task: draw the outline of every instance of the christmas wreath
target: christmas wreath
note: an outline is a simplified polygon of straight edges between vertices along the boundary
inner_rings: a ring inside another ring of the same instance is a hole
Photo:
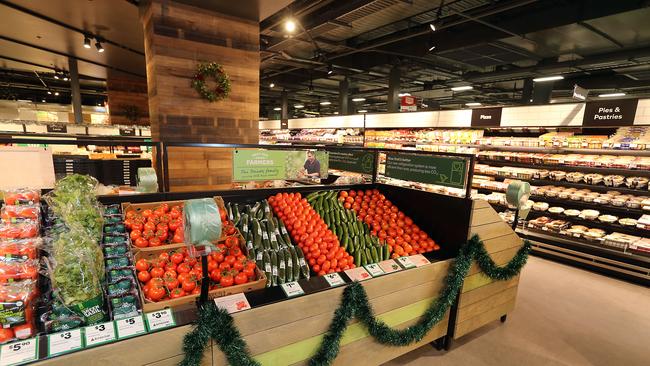
[[[231,85],[229,77],[224,71],[222,66],[214,62],[202,63],[198,65],[196,75],[195,73],[191,86],[204,98],[211,102],[222,100],[228,97],[231,90]],[[206,79],[211,78],[217,83],[213,90],[207,86]]]

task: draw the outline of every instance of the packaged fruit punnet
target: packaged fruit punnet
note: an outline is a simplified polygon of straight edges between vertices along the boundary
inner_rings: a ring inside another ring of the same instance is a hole
[[[34,260],[39,258],[38,251],[42,246],[43,244],[42,238],[38,237],[37,238],[23,239],[0,239],[0,262],[24,261],[29,259]]]
[[[170,205],[166,203],[162,203],[153,209],[146,209],[140,210],[127,208],[125,214],[124,227],[128,232],[133,246],[137,248],[157,247],[162,245],[184,243],[183,207],[180,205]],[[121,231],[121,226],[117,228],[113,227],[113,235]]]
[[[36,238],[39,234],[39,225],[37,221],[28,221],[11,223],[3,221],[0,224],[0,239],[21,239]]]
[[[35,335],[35,331],[34,312],[35,308],[34,304],[38,296],[36,281],[30,280],[23,281],[0,283],[0,344],[16,338],[21,339],[29,338]]]
[[[3,190],[2,193],[4,201],[6,205],[32,205],[36,204],[40,202],[40,190],[33,189],[29,189],[21,188],[22,189],[8,190]]]
[[[12,205],[4,205],[0,210],[0,218],[4,221],[9,223],[13,223],[19,221],[40,221],[40,206],[36,205],[26,205],[22,206]]]

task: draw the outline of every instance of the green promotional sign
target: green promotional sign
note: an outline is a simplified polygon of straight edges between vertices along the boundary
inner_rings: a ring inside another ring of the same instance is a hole
[[[287,156],[285,151],[259,150],[235,150],[233,156],[233,181],[279,180],[286,178],[286,170]]]
[[[427,155],[421,155],[401,153],[386,152],[386,159],[385,176],[388,177],[408,181],[439,185],[456,188],[465,188],[465,183],[467,167],[467,162],[464,158]]]
[[[372,174],[375,161],[375,156],[374,152],[359,150],[328,150],[329,154],[329,165],[331,169],[335,169],[364,174]]]
[[[328,153],[325,151],[297,150],[299,151],[276,150],[235,150],[233,157],[233,181],[252,181],[283,180],[287,179],[294,180],[299,180],[311,178],[327,178],[328,164]]]

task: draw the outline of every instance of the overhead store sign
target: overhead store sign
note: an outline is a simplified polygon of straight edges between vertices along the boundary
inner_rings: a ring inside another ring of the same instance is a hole
[[[288,119],[281,119],[280,122],[280,129],[288,129]]]
[[[67,133],[67,127],[66,125],[58,124],[48,124],[47,127],[47,132],[50,133]]]
[[[589,91],[588,89],[584,88],[581,87],[576,84],[574,86],[573,94],[573,98],[581,101],[585,101],[587,98]]]
[[[583,126],[629,126],[633,125],[636,113],[638,103],[638,99],[619,99],[621,100],[601,101],[587,102],[586,105],[583,120]]]
[[[324,151],[308,150],[289,151],[285,150],[273,150],[252,149],[248,150],[235,150],[233,156],[233,181],[255,181],[278,180],[298,180],[310,178],[326,178],[328,169],[328,152]]]
[[[417,111],[416,98],[412,96],[402,96],[400,100],[400,111],[402,112],[409,111]]]
[[[477,108],[472,110],[471,125],[473,127],[499,127],[501,122],[502,108],[498,107],[499,108]]]
[[[136,135],[136,131],[135,128],[120,128],[119,130],[120,136],[134,136]]]
[[[375,153],[373,152],[361,150],[350,150],[346,149],[336,150],[329,149],[329,168],[364,174],[372,174],[375,163]]]
[[[439,185],[456,188],[465,188],[467,166],[468,160],[456,157],[393,152],[386,152],[386,157],[385,176],[391,178],[414,182]]]

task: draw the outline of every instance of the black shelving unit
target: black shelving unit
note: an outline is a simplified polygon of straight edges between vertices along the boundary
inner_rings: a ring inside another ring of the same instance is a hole
[[[532,163],[533,162],[528,163],[506,160],[496,160],[484,158],[479,156],[478,161],[479,163],[486,164],[493,166],[502,166],[540,169],[566,171],[571,172],[598,173],[604,175],[638,176],[643,177],[650,177],[650,170],[632,169],[612,168],[583,166],[561,165],[556,165]]]

